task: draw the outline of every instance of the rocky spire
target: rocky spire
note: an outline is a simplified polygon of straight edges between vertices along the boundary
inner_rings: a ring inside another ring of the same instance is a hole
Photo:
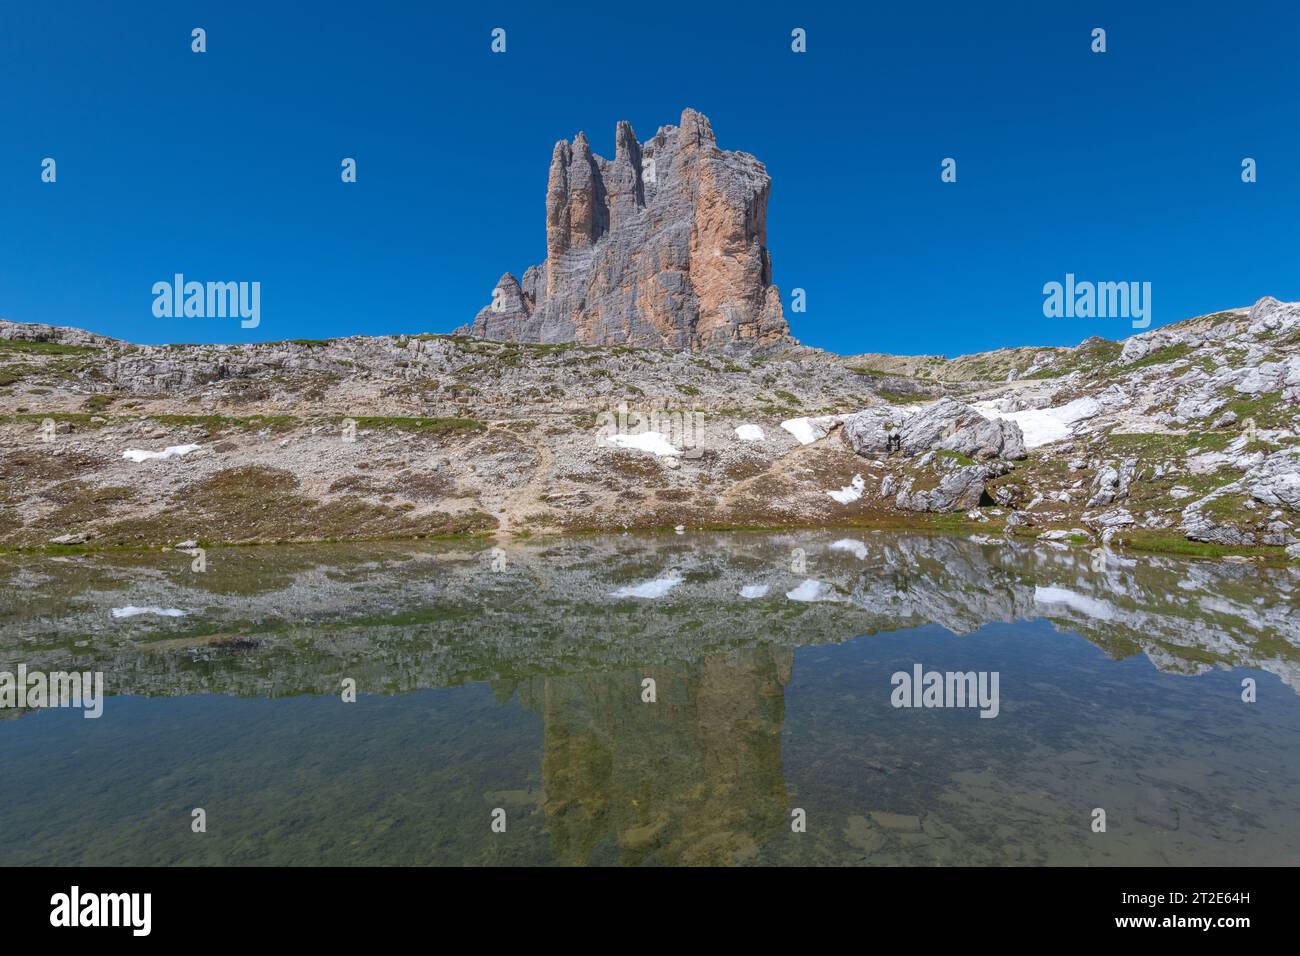
[[[762,163],[749,154],[719,150],[709,118],[689,108],[682,112],[679,126],[664,126],[643,146],[626,120],[616,124],[614,159],[594,155],[584,132],[554,145],[546,197],[547,260],[527,272],[522,289],[511,275],[498,281],[494,299],[460,334],[515,341],[570,342],[678,348],[720,348],[738,344],[764,344],[790,340],[778,290],[771,283],[771,264],[766,244],[766,208],[771,182]]]

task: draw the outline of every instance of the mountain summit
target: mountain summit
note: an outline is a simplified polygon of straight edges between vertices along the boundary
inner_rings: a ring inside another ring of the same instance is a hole
[[[717,350],[737,345],[791,342],[778,290],[771,282],[771,263],[766,241],[766,213],[771,181],[763,164],[749,153],[720,150],[708,117],[687,108],[678,126],[664,126],[646,143],[639,143],[626,120],[616,124],[614,160],[593,154],[584,132],[554,145],[546,199],[547,259],[525,271],[521,282],[508,272],[500,278],[488,305],[457,334],[514,342],[561,343]]]

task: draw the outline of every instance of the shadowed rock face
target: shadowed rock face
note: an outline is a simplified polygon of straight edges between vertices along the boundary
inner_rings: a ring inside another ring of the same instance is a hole
[[[460,334],[507,341],[699,349],[786,342],[790,339],[777,288],[771,282],[771,264],[766,242],[766,210],[771,181],[762,163],[750,154],[720,150],[708,118],[687,108],[679,126],[665,126],[642,145],[627,122],[616,125],[616,156],[610,161],[593,153],[584,134],[556,144],[551,161],[546,202],[547,260],[526,270],[521,282],[507,272],[493,289],[492,300]]]

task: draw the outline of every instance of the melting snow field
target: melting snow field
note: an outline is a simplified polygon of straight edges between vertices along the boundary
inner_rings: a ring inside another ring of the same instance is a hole
[[[656,599],[664,596],[673,588],[685,579],[674,573],[666,577],[652,580],[637,585],[621,588],[611,593],[610,597],[619,598],[643,598]]]
[[[123,452],[123,458],[138,463],[148,460],[165,460],[175,457],[181,457],[201,448],[201,444],[188,444],[176,446],[169,446],[160,452],[135,449],[129,449]]]
[[[1018,424],[1022,431],[1026,448],[1033,448],[1070,438],[1073,433],[1072,425],[1095,415],[1100,411],[1100,404],[1092,398],[1080,398],[1058,407],[1005,412],[997,410],[995,402],[991,401],[975,403],[971,406],[988,418],[1009,420]]]
[[[809,444],[824,437],[829,433],[830,427],[838,421],[837,416],[822,416],[820,417],[805,417],[788,420],[781,423],[781,428],[793,435],[802,444]]]
[[[842,487],[839,491],[827,491],[826,493],[836,501],[842,504],[847,504],[862,498],[865,486],[864,480],[860,474],[855,474],[850,485]]]
[[[126,606],[119,608],[113,608],[111,612],[113,618],[127,618],[147,614],[169,617],[182,617],[187,614],[184,610],[172,608]]]
[[[735,429],[735,433],[738,439],[746,441],[759,441],[764,439],[765,435],[763,430],[760,426],[753,424],[742,424]]]
[[[650,452],[658,456],[677,456],[681,454],[667,439],[662,433],[649,431],[636,434],[619,434],[607,436],[606,440],[619,447]]]

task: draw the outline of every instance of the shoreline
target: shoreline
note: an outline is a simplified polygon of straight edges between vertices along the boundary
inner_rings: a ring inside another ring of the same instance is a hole
[[[721,522],[682,528],[664,525],[513,531],[507,529],[438,535],[276,539],[228,541],[196,540],[195,546],[208,552],[318,545],[338,546],[412,543],[531,542],[615,536],[674,537],[701,534],[767,535],[785,533],[831,533],[855,531],[876,534],[948,536],[969,539],[985,537],[1023,544],[1047,544],[1091,550],[1103,547],[1098,539],[1078,540],[1081,536],[1039,540],[1044,533],[1065,529],[1016,529],[1007,535],[1004,522],[975,522],[958,515],[967,526],[956,527],[951,514],[910,521],[906,519],[851,521],[831,524],[794,523],[779,525],[743,525]],[[1284,547],[1264,545],[1244,546],[1220,545],[1139,531],[1104,547],[1110,554],[1136,554],[1225,563],[1253,563],[1274,568],[1300,563],[1289,558]],[[187,553],[174,544],[86,544],[50,544],[29,547],[0,544],[0,557],[26,555],[42,557],[90,555],[138,555],[165,552]]]

